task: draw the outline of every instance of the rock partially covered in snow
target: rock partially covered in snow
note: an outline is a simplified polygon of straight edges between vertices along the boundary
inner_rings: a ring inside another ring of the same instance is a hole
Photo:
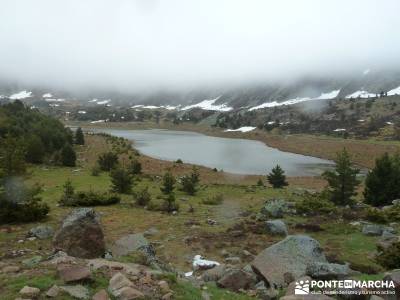
[[[220,265],[218,262],[204,259],[201,255],[196,255],[193,260],[193,266],[194,270],[205,270],[213,268]]]

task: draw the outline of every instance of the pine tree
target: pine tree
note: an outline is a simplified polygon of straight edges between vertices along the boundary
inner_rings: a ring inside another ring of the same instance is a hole
[[[179,210],[179,206],[176,202],[176,200],[175,196],[173,192],[170,192],[164,199],[164,206],[163,210],[169,212],[177,211]]]
[[[192,172],[190,175],[187,175],[183,176],[181,180],[182,188],[183,191],[190,195],[194,195],[196,193],[197,183],[198,185],[200,179],[200,175],[197,168],[195,167],[193,167]]]
[[[278,165],[272,169],[271,173],[268,174],[267,177],[268,182],[274,187],[272,188],[283,188],[283,187],[288,185],[288,183],[286,181],[286,177],[282,168]]]
[[[128,193],[131,191],[132,185],[133,184],[132,177],[126,169],[121,168],[117,168],[112,170],[111,170],[110,174],[112,185],[112,191],[120,193]]]
[[[128,168],[131,175],[137,175],[141,174],[142,170],[142,166],[140,162],[136,159],[132,160]]]
[[[26,159],[28,162],[35,163],[42,163],[45,153],[45,148],[40,137],[33,135],[28,139],[26,149]]]
[[[70,144],[65,144],[61,151],[61,161],[63,166],[74,167],[76,164],[76,154],[74,150]]]
[[[393,200],[400,197],[400,156],[396,155],[391,158],[386,152],[382,157],[376,159],[375,166],[368,174],[365,181],[365,189],[364,194],[365,202],[374,206],[379,206],[390,205]]]
[[[329,186],[330,200],[334,203],[338,205],[347,205],[353,203],[352,197],[356,195],[356,189],[360,182],[356,177],[359,172],[359,170],[355,168],[352,168],[351,163],[350,156],[345,147],[341,152],[337,153],[337,157],[335,160],[335,171],[324,171],[323,176],[328,182]]]
[[[109,171],[114,168],[118,165],[118,156],[116,153],[112,152],[108,152],[101,154],[98,158],[98,164],[101,170],[104,171]]]
[[[167,195],[173,192],[175,183],[176,182],[175,178],[170,171],[169,171],[165,173],[163,177],[163,184],[161,188],[160,189],[163,193]]]
[[[83,145],[85,144],[84,135],[82,130],[81,127],[78,127],[75,133],[75,144],[79,145]]]
[[[60,199],[59,204],[64,205],[68,205],[73,199],[75,194],[75,190],[70,179],[68,179],[63,186],[63,194]]]
[[[7,177],[11,176],[22,175],[26,172],[26,168],[25,157],[26,153],[25,148],[21,141],[15,138],[10,135],[8,135],[2,139],[0,137],[0,170],[1,176]]]

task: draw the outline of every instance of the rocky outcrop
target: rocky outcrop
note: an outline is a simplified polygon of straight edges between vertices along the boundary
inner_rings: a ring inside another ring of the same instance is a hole
[[[136,289],[134,287],[133,283],[121,273],[117,273],[110,279],[109,284],[109,290],[115,298],[122,300],[140,299],[144,299],[144,294]]]
[[[35,299],[39,297],[40,293],[40,289],[36,288],[37,287],[24,286],[19,292],[22,298],[26,299],[29,298]]]
[[[394,233],[395,232],[393,228],[382,225],[374,224],[367,224],[362,227],[362,232],[364,235],[375,236],[380,236],[384,234]]]
[[[315,279],[326,280],[338,279],[342,279],[349,276],[351,271],[351,270],[348,265],[343,265],[332,263],[325,263],[317,262],[311,264],[307,266],[306,273],[310,276]]]
[[[261,214],[267,217],[280,218],[282,218],[289,210],[289,206],[287,202],[281,199],[271,199],[266,202],[261,210]]]
[[[270,221],[266,221],[265,226],[266,226],[266,230],[269,234],[274,235],[288,236],[288,230],[286,224],[281,220],[272,220]]]
[[[285,277],[289,272],[295,279],[305,275],[308,266],[314,263],[327,263],[327,261],[319,243],[315,240],[307,236],[301,235],[294,236],[289,236],[283,240],[267,248],[257,255],[251,264],[254,271],[273,287],[281,287],[286,285]]]
[[[222,264],[220,265],[215,267],[211,269],[206,270],[201,276],[201,279],[206,282],[213,281],[217,281],[222,278],[224,274],[225,274],[227,269],[226,265]]]
[[[388,295],[387,300],[393,300],[400,295],[400,270],[398,269],[399,270],[394,270],[386,274],[383,280],[386,281],[393,281],[393,282],[395,286],[395,295]]]
[[[72,265],[60,265],[57,267],[58,275],[65,283],[69,283],[79,281],[87,281],[91,279],[91,273],[88,267],[84,266]]]
[[[94,258],[102,256],[105,251],[105,244],[103,231],[100,223],[100,219],[97,213],[91,208],[82,208],[73,210],[71,214],[65,218],[60,229],[56,233],[53,240],[53,245],[56,250],[62,250],[71,256],[83,258]]]
[[[108,294],[106,290],[103,289],[99,291],[93,295],[92,300],[110,300],[110,296],[109,298]]]
[[[144,253],[149,257],[154,257],[155,253],[154,249],[141,232],[136,234],[130,234],[122,237],[116,241],[114,243],[111,247],[111,251],[114,257],[127,255],[130,253],[137,251],[140,251]]]
[[[60,286],[59,288],[65,293],[76,299],[83,299],[81,300],[89,299],[89,290],[85,287],[81,285],[76,285],[74,286]]]

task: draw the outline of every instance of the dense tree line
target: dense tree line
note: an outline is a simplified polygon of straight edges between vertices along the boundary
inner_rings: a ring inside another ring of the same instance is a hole
[[[21,101],[17,101],[0,106],[0,142],[1,148],[0,159],[5,163],[8,158],[8,165],[2,164],[2,168],[7,170],[13,174],[13,163],[17,169],[21,169],[22,160],[31,163],[43,163],[44,161],[58,163],[70,166],[74,166],[76,157],[74,151],[71,146],[73,142],[73,137],[71,131],[63,125],[60,121],[42,114],[38,111],[25,106]],[[10,153],[10,151],[15,152],[17,153]]]
[[[75,166],[76,156],[75,152],[72,146],[72,134],[69,129],[65,128],[63,124],[57,120],[42,114],[38,111],[25,106],[21,101],[17,101],[0,106],[0,223],[25,222],[36,221],[45,218],[49,211],[49,207],[41,201],[41,197],[39,195],[41,190],[39,186],[29,187],[24,182],[24,177],[26,173],[28,163],[40,164],[44,162],[60,164],[67,166]]]

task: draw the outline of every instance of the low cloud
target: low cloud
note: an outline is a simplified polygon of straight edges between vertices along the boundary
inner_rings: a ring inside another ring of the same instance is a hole
[[[181,89],[206,86],[235,85],[250,82],[261,82],[294,79],[304,75],[325,76],[362,72],[367,69],[397,68],[399,63],[400,43],[398,37],[400,2],[396,0],[278,0],[204,0],[200,1],[166,0],[57,0],[2,0],[0,11],[0,77],[34,85],[43,85],[69,89],[78,88],[112,89],[127,92],[147,91],[157,89]]]

